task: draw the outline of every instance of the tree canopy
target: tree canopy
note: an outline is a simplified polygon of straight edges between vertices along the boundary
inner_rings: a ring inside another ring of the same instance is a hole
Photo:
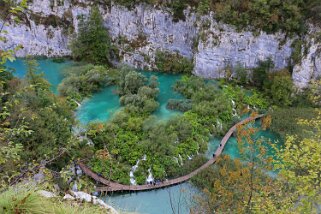
[[[92,6],[89,17],[86,19],[84,16],[80,17],[78,28],[78,33],[72,42],[70,46],[72,51],[72,55],[74,59],[100,65],[103,64],[110,64],[112,47],[111,46],[111,40],[108,31],[104,25],[103,19],[97,6]]]

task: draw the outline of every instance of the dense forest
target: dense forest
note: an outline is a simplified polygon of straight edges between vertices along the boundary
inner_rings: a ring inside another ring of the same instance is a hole
[[[182,99],[170,99],[166,106],[181,113],[177,116],[159,123],[153,114],[160,106],[158,96],[160,92],[159,82],[155,74],[147,78],[135,69],[125,65],[113,65],[117,51],[104,24],[98,6],[93,6],[88,18],[81,18],[78,29],[70,45],[73,60],[77,61],[76,65],[67,69],[58,88],[59,96],[51,92],[49,84],[42,75],[36,60],[31,57],[25,59],[27,72],[24,78],[17,78],[5,62],[15,60],[14,54],[21,46],[13,50],[0,50],[0,212],[11,213],[42,213],[43,203],[55,213],[78,213],[79,209],[84,213],[98,213],[102,211],[86,205],[72,206],[56,201],[44,200],[41,204],[35,202],[39,197],[33,190],[21,191],[21,197],[16,197],[12,188],[33,179],[40,172],[47,178],[39,185],[52,191],[54,183],[59,186],[60,194],[64,194],[77,182],[80,189],[92,192],[96,183],[84,176],[78,178],[75,166],[77,161],[82,160],[94,171],[115,182],[130,184],[130,170],[140,159],[144,159],[134,173],[137,184],[145,184],[150,172],[159,181],[186,175],[206,162],[207,142],[213,137],[222,137],[231,126],[242,120],[241,116],[247,117],[262,114],[266,116],[258,123],[250,123],[238,127],[235,135],[240,156],[236,158],[225,155],[221,156],[215,165],[203,171],[190,181],[203,193],[193,196],[196,204],[190,213],[316,213],[320,212],[321,192],[321,80],[313,80],[308,88],[300,90],[295,87],[290,73],[291,67],[277,71],[271,59],[260,61],[255,69],[247,69],[240,65],[233,69],[227,66],[225,70],[227,77],[216,80],[205,79],[192,75],[193,63],[187,58],[160,51],[156,55],[158,72],[179,73],[183,75],[173,86],[173,90],[181,95]],[[278,1],[251,0],[241,1],[198,0],[181,1],[175,0],[166,2],[156,0],[134,1],[122,0],[117,2],[129,8],[141,2],[169,7],[177,21],[184,18],[184,10],[191,5],[201,16],[214,10],[216,19],[235,26],[239,29],[261,30],[271,33],[281,30],[290,35],[303,35],[307,30],[307,21],[319,25],[321,9],[319,0],[302,1],[298,0]],[[74,115],[77,105],[109,85],[115,87],[121,108],[110,121],[90,123],[76,135],[74,130],[80,125]],[[13,8],[12,1],[4,1],[8,15],[2,18],[4,22],[18,20],[27,7],[25,0]],[[280,141],[268,142],[256,136],[260,130],[269,130],[276,134]],[[0,39],[5,40],[6,31],[0,31]],[[270,172],[277,174],[271,177]]]

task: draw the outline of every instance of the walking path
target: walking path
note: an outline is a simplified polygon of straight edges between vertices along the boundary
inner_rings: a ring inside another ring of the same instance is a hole
[[[127,191],[144,191],[157,189],[166,187],[179,184],[184,182],[190,179],[201,171],[207,168],[216,162],[218,158],[222,153],[224,149],[227,142],[237,128],[237,126],[245,124],[251,121],[256,120],[263,117],[265,115],[259,115],[257,116],[248,118],[234,125],[226,134],[222,140],[219,147],[215,152],[215,156],[203,165],[197,169],[190,173],[184,176],[169,180],[167,180],[155,185],[151,184],[141,185],[125,185],[110,181],[98,175],[89,168],[84,164],[80,162],[78,164],[84,173],[85,174],[93,179],[99,183],[106,185],[102,187],[97,187],[97,192],[104,193],[110,192]]]

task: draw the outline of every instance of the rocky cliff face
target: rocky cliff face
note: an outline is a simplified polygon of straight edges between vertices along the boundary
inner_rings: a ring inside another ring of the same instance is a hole
[[[195,61],[194,73],[199,76],[215,78],[223,76],[223,71],[226,66],[234,67],[238,64],[249,68],[255,67],[258,61],[271,57],[277,68],[283,68],[288,65],[292,51],[290,39],[286,39],[283,34],[269,35],[263,33],[256,35],[250,32],[237,32],[233,27],[216,22],[211,15],[200,18],[187,10],[185,21],[173,22],[170,12],[145,5],[139,5],[129,10],[123,7],[114,5],[102,5],[101,9],[106,25],[113,39],[120,49],[121,61],[139,68],[154,68],[154,61],[156,50],[176,52]],[[25,48],[18,52],[18,56],[32,55],[61,56],[69,55],[68,43],[72,32],[77,30],[78,16],[83,15],[87,16],[90,8],[87,1],[76,1],[38,0],[33,0],[29,7],[31,12],[28,16],[28,21],[20,25],[11,24],[5,28],[10,33],[7,35],[8,41],[0,44],[0,48],[10,48],[21,43]],[[321,65],[320,44],[311,40],[311,45],[300,65],[295,66],[293,77],[297,85],[301,87],[306,86],[310,79],[321,75]]]

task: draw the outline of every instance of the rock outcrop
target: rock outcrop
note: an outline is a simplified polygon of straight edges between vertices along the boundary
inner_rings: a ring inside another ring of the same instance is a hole
[[[93,196],[84,192],[78,192],[70,191],[71,194],[68,194],[64,196],[64,199],[67,200],[73,200],[71,199],[77,200],[84,201],[88,203],[92,203],[95,205],[101,206],[103,208],[109,211],[108,212],[108,213],[113,214],[118,214],[118,213],[113,207],[108,205],[103,201],[95,196]]]
[[[306,54],[302,53],[303,56],[304,54],[303,60],[302,58],[301,63],[296,65],[293,70],[293,79],[296,84],[299,88],[303,88],[307,86],[311,80],[312,79],[316,79],[321,77],[321,43],[316,41],[311,35],[306,38],[306,42],[308,45],[307,49]],[[304,47],[303,50],[304,52]]]
[[[138,68],[146,68],[151,69],[155,68],[154,58],[157,50],[176,52],[183,56],[194,60],[194,74],[204,77],[216,78],[224,75],[223,69],[227,66],[241,65],[250,68],[255,67],[258,61],[270,58],[274,61],[276,68],[284,68],[289,64],[292,52],[292,40],[281,33],[270,35],[262,32],[258,35],[248,32],[239,32],[232,27],[215,21],[212,14],[202,17],[198,17],[188,9],[185,11],[186,21],[173,22],[171,13],[163,9],[141,4],[136,6],[130,10],[121,6],[112,4],[108,5],[101,5],[100,9],[110,34],[120,50],[121,62],[129,64]],[[8,32],[6,43],[0,43],[0,49],[8,49],[20,44],[25,47],[16,54],[21,57],[28,55],[61,56],[71,55],[68,46],[72,33],[77,31],[78,17],[82,15],[88,16],[90,8],[89,1],[77,1],[33,0],[29,7],[30,13],[25,24],[11,24],[5,28]],[[301,87],[305,87],[311,79],[320,75],[321,69],[320,43],[311,40],[311,45],[300,65],[295,66],[293,77],[296,84]]]

